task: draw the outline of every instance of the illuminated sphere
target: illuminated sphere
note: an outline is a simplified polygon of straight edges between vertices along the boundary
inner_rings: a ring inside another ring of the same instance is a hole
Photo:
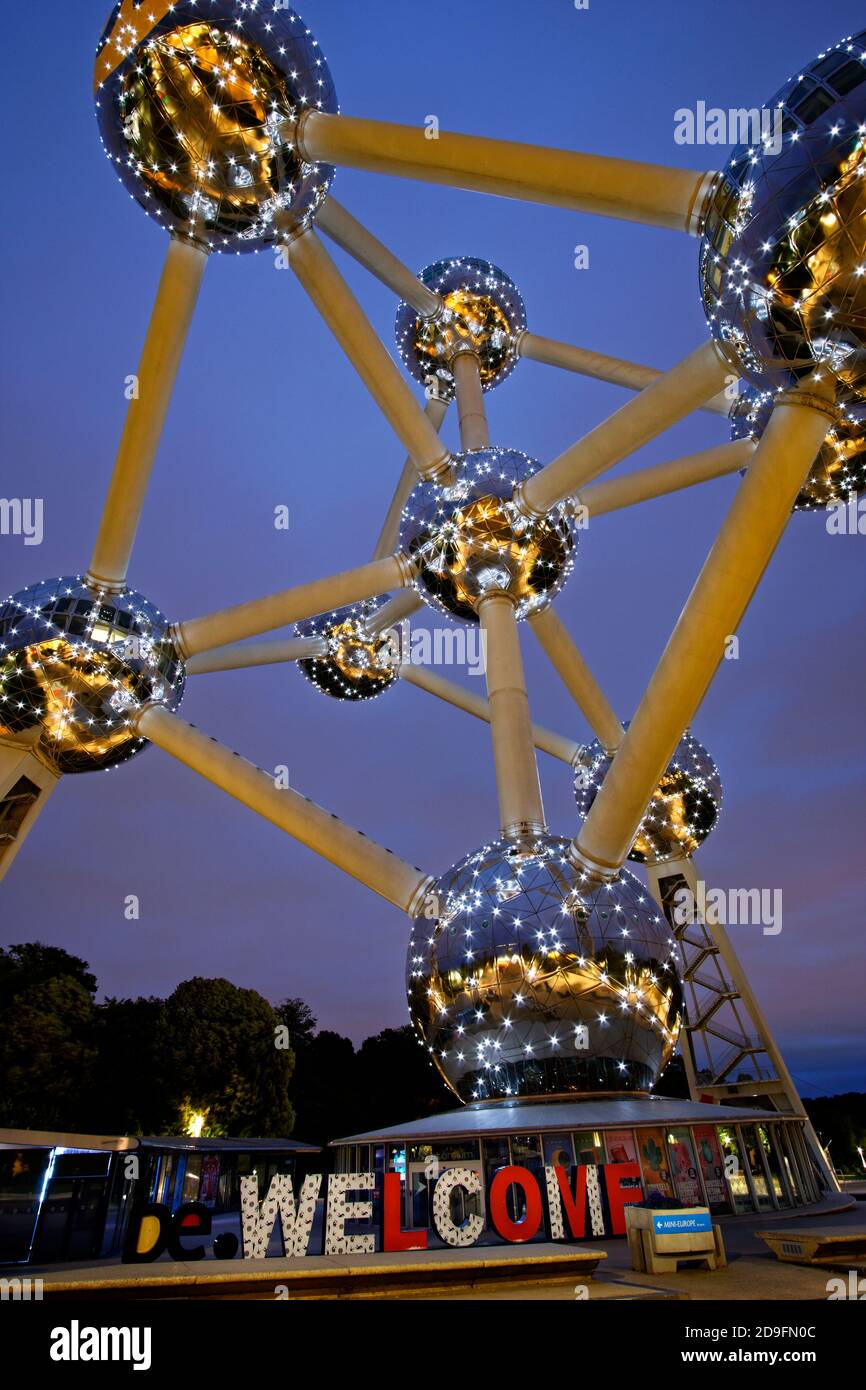
[[[500,269],[488,261],[473,257],[458,257],[438,261],[419,272],[418,279],[442,298],[446,307],[437,319],[424,319],[409,305],[402,303],[398,307],[395,330],[398,347],[407,370],[424,385],[432,375],[437,377],[438,394],[450,399],[455,392],[450,363],[457,348],[473,350],[479,358],[482,389],[489,390],[510,375],[516,363],[515,337],[527,327],[523,301],[513,281]]]
[[[69,774],[109,768],[134,756],[146,744],[130,727],[131,716],[147,701],[158,701],[172,711],[181,701],[186,676],[163,614],[141,594],[128,588],[119,595],[96,591],[77,576],[43,581],[26,588],[0,604],[0,738],[28,744],[43,763],[58,773]]]
[[[716,183],[705,218],[700,263],[703,302],[713,333],[735,364],[761,389],[788,388],[820,364],[836,378],[839,402],[847,404],[866,400],[866,161],[866,35],[866,30],[826,52],[792,78],[763,108],[769,113],[781,108],[781,151],[776,153],[772,127],[766,128],[771,140],[737,148]]]
[[[414,920],[407,958],[407,992],[412,1023],[449,1087],[464,1101],[515,1096],[650,1090],[673,1052],[682,1018],[681,984],[670,931],[639,880],[624,869],[610,885],[592,885],[568,857],[569,840],[546,834],[522,845],[501,839],[468,855],[438,879],[435,890],[440,918]]]
[[[320,638],[328,645],[324,655],[299,660],[297,664],[312,683],[322,693],[341,700],[367,700],[383,693],[397,678],[391,643],[386,634],[371,634],[367,625],[369,620],[385,601],[385,596],[337,609],[297,623],[295,631],[299,637]]]
[[[686,731],[654,793],[628,856],[634,862],[651,863],[692,854],[702,844],[716,824],[721,811],[722,787],[718,769],[706,749],[690,732]],[[595,740],[581,749],[575,773],[575,794],[579,813],[583,818],[587,815],[612,762],[599,741]]]
[[[334,172],[333,167],[302,162],[282,126],[308,107],[334,113],[338,107],[329,68],[315,39],[295,11],[263,2],[255,5],[244,0],[178,0],[157,23],[149,23],[145,3],[135,24],[119,22],[120,5],[115,6],[99,44],[95,64],[97,112],[102,142],[122,183],[141,206],[163,226],[219,251],[254,251],[272,243],[315,211],[325,196]]]
[[[807,510],[826,506],[831,502],[847,500],[852,494],[860,494],[866,491],[866,405],[859,407],[845,407],[839,421],[831,426],[808,477],[794,504],[794,510]],[[730,411],[732,439],[750,438],[760,440],[773,409],[774,393],[751,388],[740,393]]]
[[[448,486],[422,481],[411,494],[402,513],[400,546],[415,562],[423,595],[437,608],[460,619],[477,620],[476,605],[490,590],[505,590],[514,598],[518,618],[533,613],[547,605],[563,584],[571,568],[575,540],[565,507],[561,505],[537,520],[528,520],[514,508],[512,498],[515,486],[538,471],[539,465],[519,451],[491,447],[455,455],[455,481]]]

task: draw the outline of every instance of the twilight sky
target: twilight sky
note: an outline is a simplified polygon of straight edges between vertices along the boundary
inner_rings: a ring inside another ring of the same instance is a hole
[[[85,956],[108,994],[167,993],[190,975],[221,975],[270,997],[304,996],[324,1026],[360,1038],[406,1019],[403,973],[408,924],[401,914],[153,748],[117,771],[65,779],[0,889],[0,943],[40,938]],[[737,926],[731,932],[804,1095],[866,1087],[863,943],[865,537],[827,535],[821,514],[793,520],[740,631],[740,661],[724,663],[693,726],[720,765],[726,796],[722,820],[698,860],[711,885],[782,889],[784,930],[774,938]],[[46,535],[40,548],[0,535],[0,591],[86,568],[124,414],[123,378],[135,371],[167,240],[120,188],[100,148],[91,97],[92,56],[110,0],[49,1],[4,15],[5,188],[0,496],[44,498]],[[210,260],[137,542],[129,579],[174,619],[183,619],[368,560],[404,454],[294,278],[265,254]],[[418,125],[435,113],[443,128],[699,168],[720,167],[727,151],[674,144],[674,109],[695,104],[758,107],[812,54],[863,25],[860,1],[733,0],[698,21],[692,0],[592,0],[586,12],[566,0],[369,0],[299,0],[299,8],[328,57],[343,112]],[[354,708],[323,697],[289,666],[191,678],[180,714],[267,769],[287,763],[294,787],[435,874],[497,832],[490,735],[481,724],[405,685]],[[413,268],[454,253],[487,257],[503,267],[522,289],[532,330],[663,369],[706,338],[698,292],[697,243],[685,235],[372,175],[339,170],[334,194]],[[582,536],[575,571],[557,606],[621,717],[631,715],[737,485],[727,479],[598,520]],[[622,390],[525,361],[487,400],[493,440],[547,461],[626,400]],[[530,633],[522,632],[534,718],[573,737],[590,736]],[[727,438],[725,421],[696,415],[620,467],[644,467]],[[572,835],[577,824],[568,768],[540,755],[546,810],[553,832]],[[379,333],[393,347],[394,298],[331,247]],[[141,921],[124,920],[124,897],[140,896]],[[278,504],[291,508],[288,533],[272,526]],[[574,269],[575,245],[589,246],[590,269]],[[441,673],[480,689],[480,681],[455,668]],[[456,448],[456,420],[446,421],[445,438]]]

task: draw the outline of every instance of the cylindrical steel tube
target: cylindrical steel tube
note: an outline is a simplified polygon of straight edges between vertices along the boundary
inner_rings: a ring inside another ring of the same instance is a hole
[[[278,788],[272,777],[160,706],[146,706],[134,720],[138,733],[309,848],[411,916],[416,914],[433,879],[290,788]]]
[[[308,110],[298,123],[297,144],[304,158],[509,197],[537,202],[698,234],[702,211],[714,174],[442,131],[431,141],[424,126],[405,126]]]
[[[123,587],[147,489],[209,253],[193,243],[172,237],[169,241],[166,258],[138,368],[134,395],[130,402],[88,572],[87,580],[95,586],[116,591]]]
[[[831,379],[818,376],[780,398],[722,526],[573,847],[574,856],[585,865],[605,873],[615,872],[626,858],[642,816],[678,742],[699,706],[723,656],[726,640],[734,634],[787,524],[797,495],[827,434],[828,416],[833,419]]]
[[[225,609],[207,616],[182,622],[174,627],[173,634],[180,653],[185,659],[197,653],[245,639],[405,585],[411,580],[411,567],[401,556],[390,556],[347,571]]]
[[[478,615],[486,640],[486,672],[494,757],[502,832],[505,837],[515,839],[540,833],[546,829],[519,638],[513,600],[507,594],[497,591],[486,596],[478,604]]]

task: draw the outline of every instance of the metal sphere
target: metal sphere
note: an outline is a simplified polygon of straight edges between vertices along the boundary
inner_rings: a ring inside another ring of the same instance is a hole
[[[838,421],[830,428],[807,479],[794,504],[794,510],[810,510],[863,493],[866,489],[866,406],[846,408]],[[751,388],[740,393],[730,411],[732,439],[760,439],[772,413],[775,393]]]
[[[674,1050],[682,1018],[682,993],[673,941],[666,923],[637,879],[624,869],[610,885],[593,885],[569,858],[569,840],[547,834],[522,844],[500,840],[472,852],[441,876],[435,887],[439,917],[414,921],[407,957],[407,990],[411,1020],[449,1087],[464,1101],[515,1096],[597,1092],[646,1091],[652,1087]]]
[[[452,616],[477,622],[477,602],[492,590],[506,590],[514,600],[518,618],[538,611],[549,603],[570,574],[575,538],[565,505],[559,505],[541,519],[529,520],[515,509],[512,499],[515,486],[538,471],[539,465],[520,451],[491,447],[455,456],[455,481],[446,486],[424,481],[413,490],[402,513],[400,546],[415,562],[423,595],[436,607]]]
[[[686,731],[654,793],[628,856],[629,861],[651,863],[691,854],[702,844],[716,824],[720,814],[722,801],[722,785],[718,769],[706,749],[690,732]],[[580,750],[574,780],[576,801],[581,818],[588,814],[613,760],[597,739]]]
[[[131,729],[130,718],[146,701],[158,701],[173,711],[181,702],[186,673],[171,636],[167,620],[152,603],[131,588],[114,595],[89,587],[79,575],[43,581],[20,591],[0,605],[0,739],[27,744],[42,763],[61,774],[107,769],[136,755],[146,743]]]
[[[717,182],[706,213],[700,259],[703,302],[712,331],[737,367],[759,388],[788,388],[820,365],[836,378],[839,402],[847,404],[866,400],[866,119],[866,35],[865,31],[820,55],[777,93],[764,110],[781,112],[781,151],[772,137],[755,146],[737,148]]]
[[[178,0],[153,24],[144,7],[135,24],[124,22],[116,5],[98,46],[95,67],[97,114],[102,142],[122,183],[143,208],[169,231],[182,234],[218,251],[254,251],[274,242],[314,212],[325,196],[334,172],[333,167],[302,162],[292,142],[291,122],[307,107],[335,113],[337,104],[330,72],[316,41],[298,14],[287,8],[236,0]]]
[[[402,303],[398,307],[395,329],[398,348],[408,371],[421,383],[427,385],[431,377],[436,377],[436,393],[448,399],[454,395],[454,381],[450,364],[457,349],[470,349],[478,355],[482,388],[489,390],[510,375],[516,363],[515,338],[526,326],[525,306],[517,288],[504,271],[487,261],[473,257],[459,257],[437,261],[419,272],[418,278],[444,300],[446,310],[435,319],[424,319],[409,305]]]
[[[393,684],[397,677],[391,642],[387,633],[370,633],[368,622],[387,599],[388,595],[347,606],[300,622],[294,627],[298,637],[321,638],[328,648],[323,655],[299,660],[297,664],[314,686],[324,694],[342,700],[368,700],[382,693]]]

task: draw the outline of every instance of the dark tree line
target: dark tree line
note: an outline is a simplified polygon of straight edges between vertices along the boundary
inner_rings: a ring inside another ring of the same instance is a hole
[[[205,1136],[296,1137],[319,1144],[346,1134],[427,1114],[453,1103],[410,1028],[384,1031],[355,1048],[350,1039],[317,1027],[314,1015],[302,1000],[292,999],[275,1008],[254,990],[240,988],[223,979],[194,978],[181,983],[169,997],[110,998],[96,1003],[97,981],[86,962],[58,948],[32,943],[0,948],[0,1127],[41,1129],[83,1133],[168,1134],[184,1133],[195,1115],[201,1116]]]
[[[385,1030],[364,1040],[357,1050],[349,1039],[328,1030],[316,1031],[316,1019],[301,999],[288,999],[276,1010],[288,1028],[296,1060],[292,1091],[298,1137],[322,1145],[332,1139],[397,1124],[452,1108],[458,1103],[445,1086],[410,1026]]]
[[[97,982],[87,963],[59,948],[31,943],[0,948],[0,1127],[105,1134],[175,1134],[184,1132],[193,1114],[202,1114],[205,1135],[248,1137],[296,1137],[315,1144],[441,1112],[456,1105],[410,1027],[384,1030],[355,1047],[349,1038],[317,1027],[317,1020],[304,1000],[288,999],[275,1008],[254,990],[240,988],[223,979],[194,978],[180,984],[168,998],[144,997],[96,1002]],[[866,1095],[855,1093],[805,1101],[806,1107],[837,1168],[862,1172],[857,1146],[866,1146]],[[657,1088],[662,1095],[688,1095],[682,1061],[674,1057]]]
[[[823,1144],[829,1147],[830,1158],[837,1170],[849,1172],[857,1176],[866,1177],[858,1146],[866,1152],[866,1094],[853,1092],[830,1096],[805,1099],[804,1105]]]
[[[180,984],[168,998],[95,999],[97,982],[84,961],[58,948],[32,943],[0,949],[0,1126],[91,1133],[167,1134],[184,1132],[192,1114],[201,1113],[206,1135],[289,1135],[295,1122],[289,1092],[295,1057],[290,1048],[277,1049],[274,1035],[280,1021],[272,1006],[254,990],[242,989],[223,979],[194,978]]]

